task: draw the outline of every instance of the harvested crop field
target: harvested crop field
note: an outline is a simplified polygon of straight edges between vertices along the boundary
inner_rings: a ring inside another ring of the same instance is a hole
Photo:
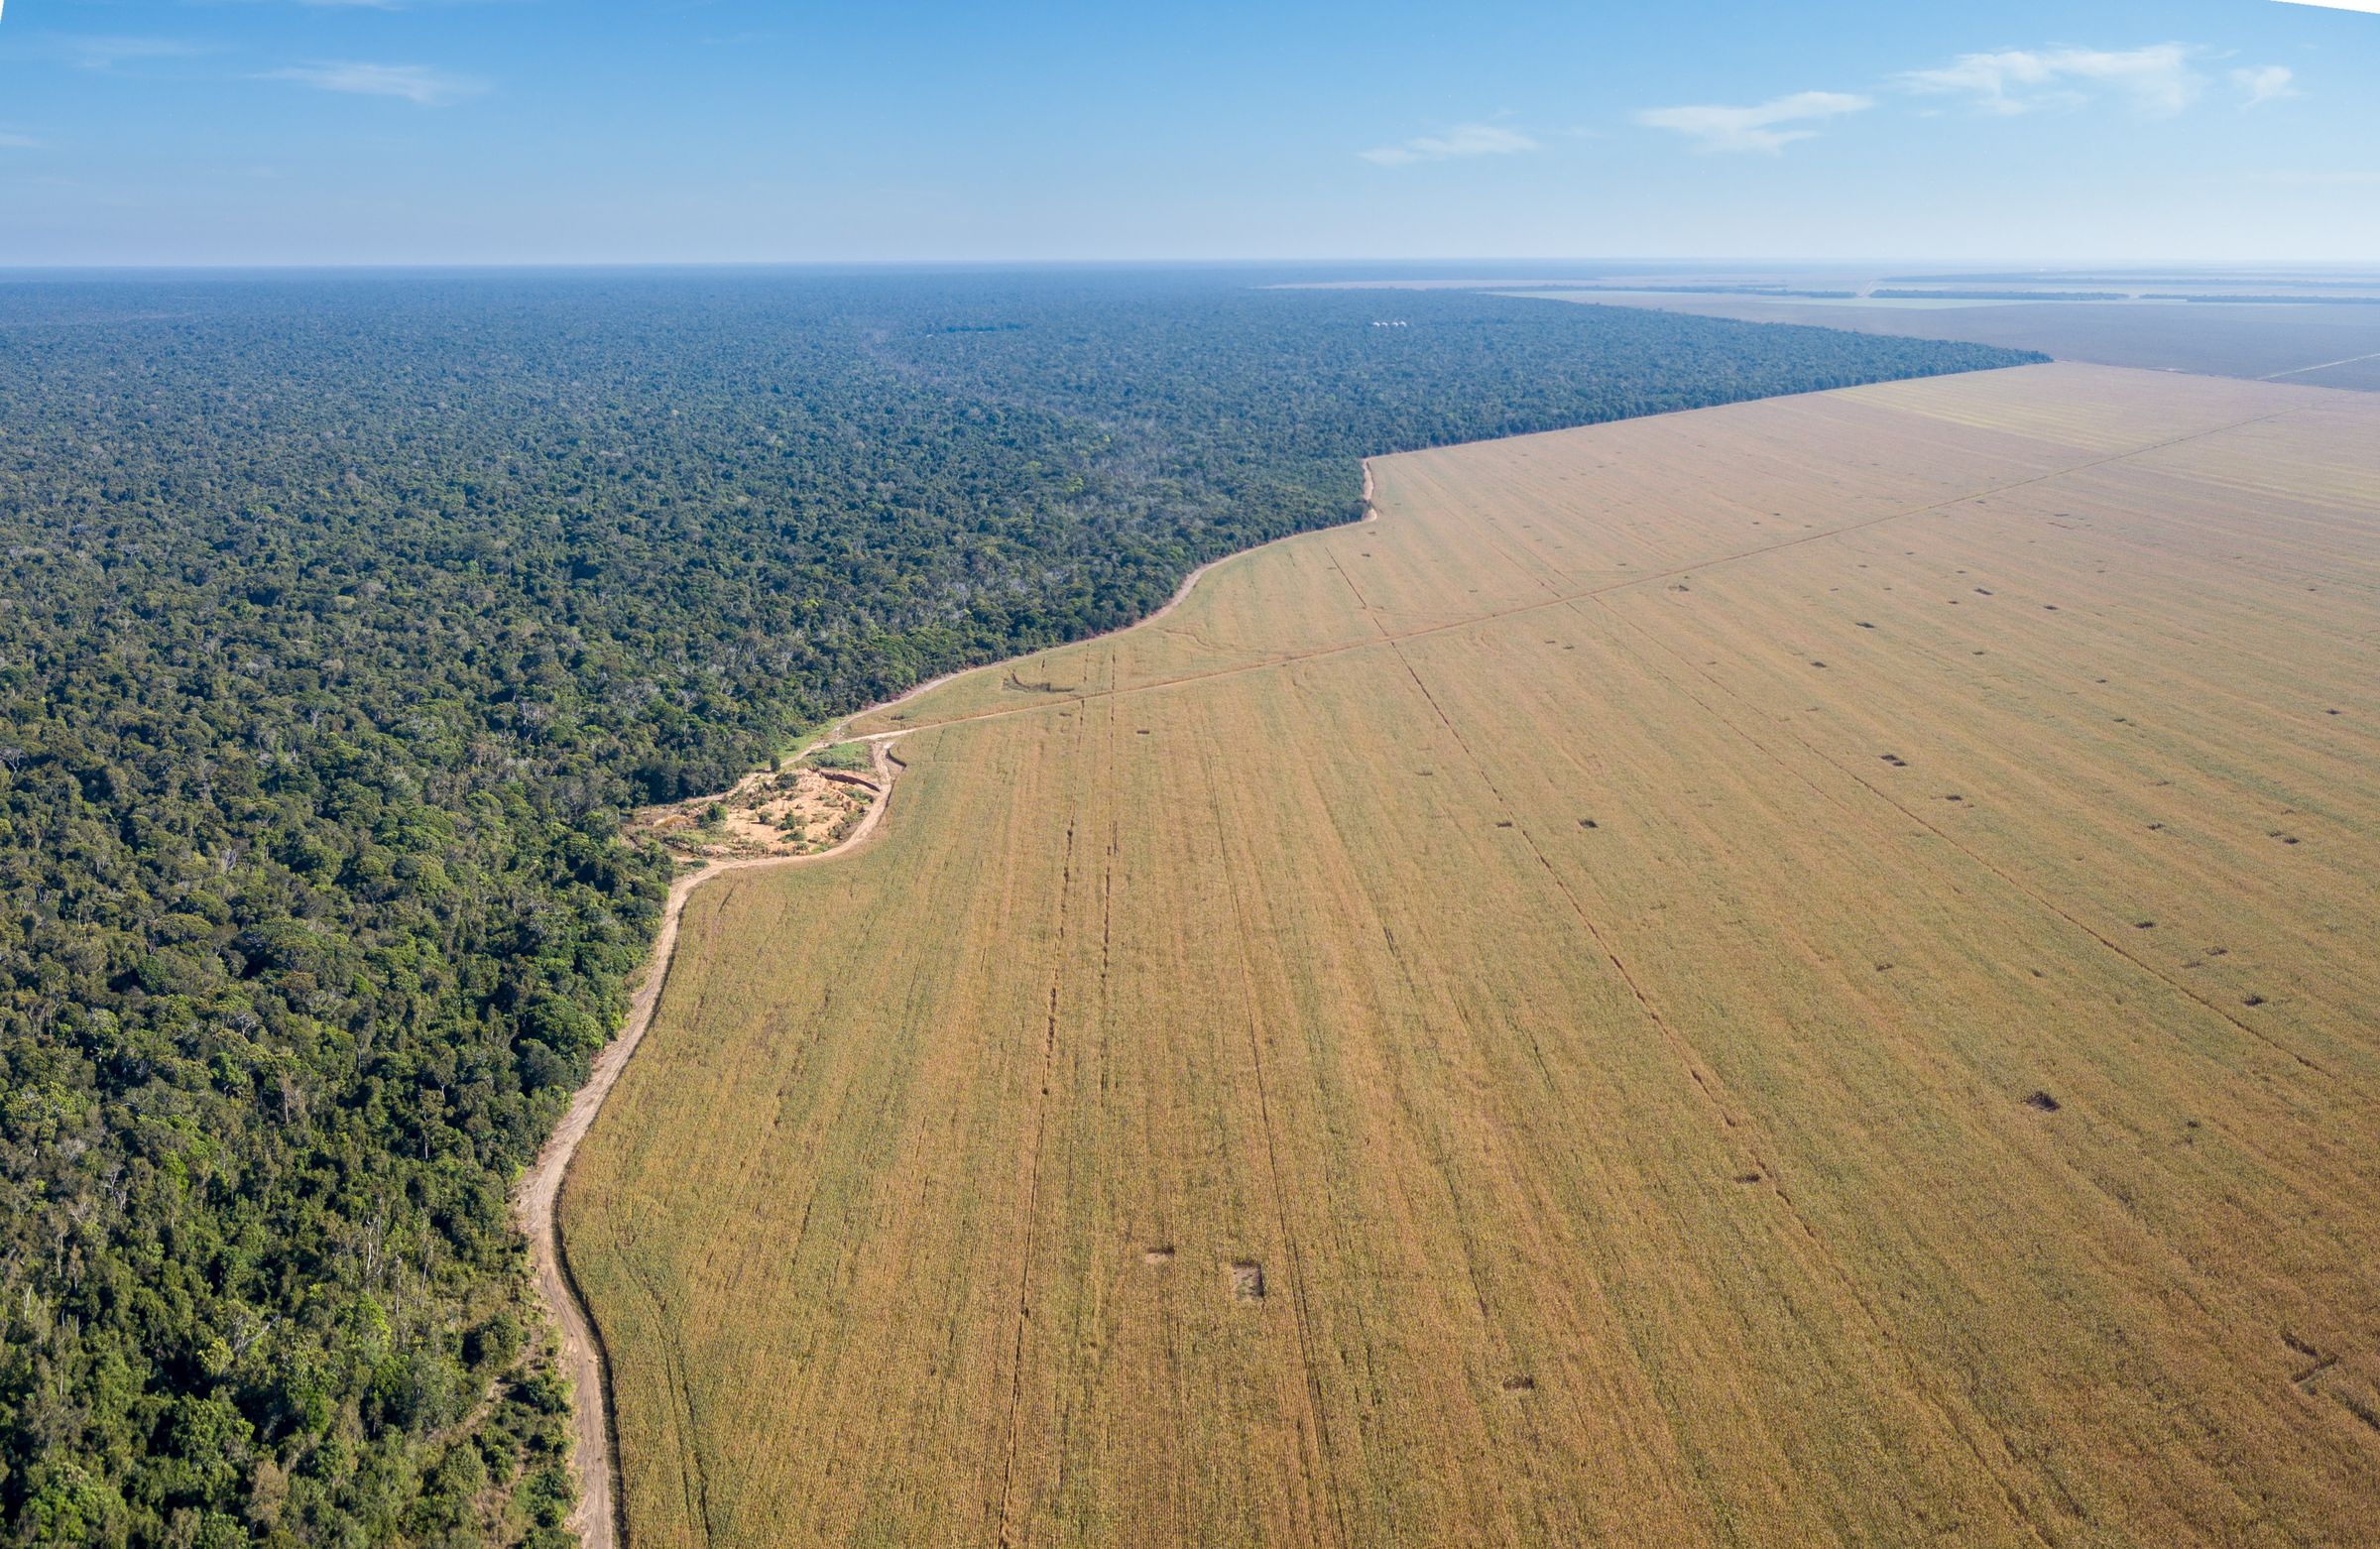
[[[1222,566],[1159,624],[956,680],[878,721],[907,768],[877,842],[844,863],[724,878],[693,897],[653,1029],[582,1150],[563,1202],[568,1253],[610,1349],[633,1544],[2342,1543],[2368,1539],[2380,1494],[2380,400],[2308,388],[2061,365],[1851,390],[1376,460],[1379,522],[1288,541]]]
[[[2364,391],[2380,390],[2380,306],[2121,302],[2021,302],[1910,307],[1884,302],[1811,303],[1737,297],[1628,295],[1609,298],[1588,291],[1518,292],[1560,301],[1634,306],[1704,316],[1830,327],[1863,333],[1916,336],[2039,350],[2067,360],[2139,368],[2223,375]]]

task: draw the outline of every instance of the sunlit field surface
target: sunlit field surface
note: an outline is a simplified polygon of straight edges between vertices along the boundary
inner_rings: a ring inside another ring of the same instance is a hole
[[[2042,350],[2063,360],[2271,380],[2347,390],[2380,391],[2380,304],[2214,304],[2182,302],[1999,301],[1897,299],[1868,297],[1832,300],[1635,294],[1609,298],[1585,291],[1544,292],[1545,299],[1646,308],[1693,315],[1825,326],[1870,334],[1914,335]]]
[[[695,896],[652,1032],[583,1149],[563,1204],[570,1258],[611,1350],[633,1544],[2348,1543],[2368,1538],[2380,1503],[2380,399],[2309,388],[2062,365],[1854,389],[1376,460],[1378,518],[1227,562],[1156,625],[967,676],[859,730],[911,729],[883,839],[841,865],[725,879]]]

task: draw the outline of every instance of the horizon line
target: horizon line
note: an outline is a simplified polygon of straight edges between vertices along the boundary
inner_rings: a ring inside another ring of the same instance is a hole
[[[1953,255],[1817,258],[1616,254],[1574,254],[1561,256],[1470,255],[1402,258],[1311,257],[1009,258],[450,260],[267,260],[224,262],[0,262],[0,277],[93,274],[413,273],[566,271],[596,272],[712,270],[719,271],[911,269],[970,270],[1321,268],[1450,268],[1467,266],[1632,265],[1718,269],[1848,269],[1961,265],[2055,275],[2086,269],[2113,270],[2150,267],[2216,270],[2283,269],[2344,269],[2380,272],[2380,256],[2356,258],[2223,259],[2147,256],[1999,259]]]

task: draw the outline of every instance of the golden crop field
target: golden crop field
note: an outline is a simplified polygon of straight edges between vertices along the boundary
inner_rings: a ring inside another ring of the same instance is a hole
[[[845,863],[722,879],[694,896],[653,1029],[582,1150],[563,1202],[568,1251],[613,1358],[629,1523],[635,1544],[2347,1544],[2380,1530],[2380,400],[2310,389],[2063,365],[1858,389],[1377,460],[1379,519],[1236,559],[1157,625],[960,679],[877,722],[907,766],[877,842]]]

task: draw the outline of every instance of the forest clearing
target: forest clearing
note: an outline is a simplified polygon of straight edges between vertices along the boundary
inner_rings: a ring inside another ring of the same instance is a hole
[[[2054,364],[1848,389],[1374,459],[1378,521],[1306,535],[1221,564],[1161,620],[955,678],[849,728],[899,739],[902,780],[864,851],[817,865],[744,868],[690,894],[646,1035],[571,1166],[559,1212],[570,1267],[609,1349],[626,1517],[634,1544],[2313,1543],[2353,1541],[2380,1505],[2380,1155],[2369,1145],[2380,1063],[2380,399],[2306,387]]]
[[[844,752],[858,746],[847,744],[747,775],[726,792],[645,809],[636,814],[627,831],[632,840],[650,834],[681,861],[815,855],[848,838],[882,794],[884,782],[870,768],[865,748],[852,757]]]

